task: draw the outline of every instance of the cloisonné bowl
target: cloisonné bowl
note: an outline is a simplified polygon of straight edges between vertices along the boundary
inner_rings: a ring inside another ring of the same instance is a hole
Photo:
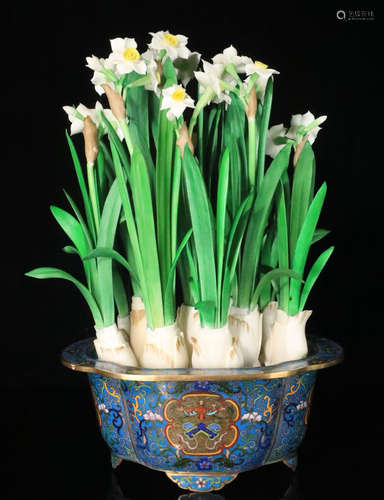
[[[91,338],[74,343],[62,352],[62,361],[65,366],[88,374],[102,435],[110,449],[112,466],[116,467],[124,460],[132,461],[163,472],[181,487],[193,491],[217,491],[237,477],[238,473],[279,461],[294,469],[297,463],[297,451],[307,428],[312,393],[317,371],[342,362],[342,347],[325,338],[308,337],[309,354],[305,359],[257,368],[200,370],[196,369],[152,369],[132,368],[98,360]]]

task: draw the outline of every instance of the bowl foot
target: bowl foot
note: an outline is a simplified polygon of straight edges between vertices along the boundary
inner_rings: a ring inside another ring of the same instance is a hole
[[[216,474],[180,473],[166,472],[167,476],[181,488],[196,492],[206,492],[219,490],[232,481],[237,477],[238,473],[230,474],[222,474],[218,473]]]
[[[292,470],[295,471],[297,467],[298,463],[298,455],[296,454],[292,455],[292,456],[282,459],[282,462]]]
[[[112,453],[111,454],[110,456],[112,468],[115,469],[119,466],[123,459],[117,456]]]

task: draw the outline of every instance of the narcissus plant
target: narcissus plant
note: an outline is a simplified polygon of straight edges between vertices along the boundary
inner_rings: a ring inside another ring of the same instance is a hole
[[[310,113],[292,115],[290,126],[269,126],[274,94],[274,77],[280,73],[259,60],[241,54],[231,45],[208,61],[187,47],[188,37],[165,30],[154,33],[143,51],[134,38],[122,37],[110,40],[110,53],[104,58],[93,55],[86,58],[87,67],[93,71],[91,82],[100,99],[92,109],[84,105],[64,107],[71,125],[67,139],[79,188],[81,205],[67,193],[68,209],[51,207],[52,214],[69,239],[65,252],[75,254],[82,260],[83,276],[79,277],[61,269],[42,267],[26,273],[31,277],[64,279],[74,284],[87,303],[95,330],[94,346],[100,360],[148,368],[238,368],[271,364],[304,357],[307,353],[305,326],[311,312],[305,309],[309,294],[333,251],[331,246],[312,263],[312,246],[329,232],[318,227],[326,192],[325,182],[317,189],[313,145],[325,116],[316,118]]]

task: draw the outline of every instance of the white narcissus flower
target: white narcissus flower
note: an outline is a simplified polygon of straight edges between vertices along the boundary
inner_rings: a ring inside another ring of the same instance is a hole
[[[154,51],[149,50],[142,54],[143,59],[146,61],[147,67],[147,76],[150,80],[144,86],[146,90],[154,91],[159,98],[160,96],[160,91],[159,86],[161,82],[161,76],[159,67],[159,63],[156,61]]]
[[[223,102],[223,101],[229,104],[232,102],[227,90],[222,90],[220,81],[222,80],[224,72],[224,66],[221,64],[212,64],[208,62],[203,60],[203,71],[199,71],[195,72],[195,76],[200,84],[202,93],[208,88],[212,89],[215,95],[213,101],[217,103]]]
[[[146,74],[146,64],[137,49],[137,42],[132,38],[114,38],[116,39],[110,40],[112,51],[108,58],[109,62],[116,65],[117,70],[121,75],[133,72],[134,71],[139,74]]]
[[[67,113],[71,126],[70,131],[72,135],[82,132],[84,127],[84,119],[89,116],[102,134],[108,133],[100,114],[101,109],[110,123],[111,123],[120,139],[121,140],[124,138],[123,133],[115,117],[110,109],[103,109],[101,102],[96,102],[95,108],[93,109],[88,108],[82,104],[79,104],[76,109],[72,106],[63,106],[64,111]]]
[[[63,106],[64,111],[67,113],[71,125],[70,132],[72,136],[83,131],[84,125],[84,117],[89,116],[95,124],[98,120],[97,114],[97,110],[88,108],[84,104],[79,104],[76,108],[72,106]]]
[[[91,82],[95,85],[95,89],[98,94],[101,95],[105,93],[102,87],[103,84],[108,83],[115,90],[114,80],[115,82],[120,76],[118,72],[114,63],[108,60],[101,58],[97,58],[96,56],[86,57],[87,64],[86,66],[94,71],[93,78],[92,76]]]
[[[266,154],[274,158],[285,145],[284,143],[280,144],[276,144],[275,139],[279,137],[285,137],[287,130],[282,123],[277,125],[273,126],[268,130],[266,140]]]
[[[301,136],[306,133],[300,134],[300,132],[311,124],[315,125],[307,133],[308,142],[312,145],[316,138],[318,133],[321,129],[320,125],[326,120],[327,116],[322,116],[316,119],[313,114],[309,111],[302,115],[300,114],[292,115],[291,120],[290,127],[286,135],[289,139],[297,140],[298,132]],[[301,126],[303,128],[300,130]],[[316,120],[316,124],[314,123]]]
[[[172,61],[179,57],[184,58],[189,58],[190,52],[186,45],[189,39],[183,35],[174,35],[166,31],[160,31],[155,33],[150,32],[150,35],[152,35],[152,39],[148,47],[153,50],[158,54],[164,49],[169,57],[170,57]]]
[[[169,109],[166,117],[170,120],[180,117],[184,111],[186,107],[194,108],[194,102],[192,98],[188,95],[182,86],[176,84],[162,90],[163,100],[162,99],[161,109]]]
[[[223,53],[217,55],[212,58],[213,64],[222,64],[225,68],[229,63],[233,65],[238,73],[245,73],[245,68],[244,57],[238,55],[236,50],[232,45],[224,50]]]
[[[258,98],[262,101],[264,98],[265,90],[268,80],[272,74],[279,74],[278,71],[268,67],[267,65],[259,61],[254,61],[248,57],[243,57],[243,61],[246,75],[249,76],[256,74],[258,75],[256,82],[256,87]]]

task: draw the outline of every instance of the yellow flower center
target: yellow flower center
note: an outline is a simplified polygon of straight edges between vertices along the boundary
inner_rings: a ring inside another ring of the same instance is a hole
[[[168,34],[164,34],[164,39],[167,43],[173,47],[175,47],[177,46],[179,42],[176,36],[175,36],[171,34],[167,33]]]
[[[126,48],[123,52],[123,56],[125,60],[130,61],[134,61],[140,58],[140,55],[138,51],[134,48]]]
[[[171,94],[172,99],[176,101],[180,101],[184,100],[186,93],[184,89],[179,89],[181,88],[177,89]]]
[[[256,68],[263,69],[269,68],[267,67],[269,66],[259,61],[254,61],[254,66],[255,64]]]

